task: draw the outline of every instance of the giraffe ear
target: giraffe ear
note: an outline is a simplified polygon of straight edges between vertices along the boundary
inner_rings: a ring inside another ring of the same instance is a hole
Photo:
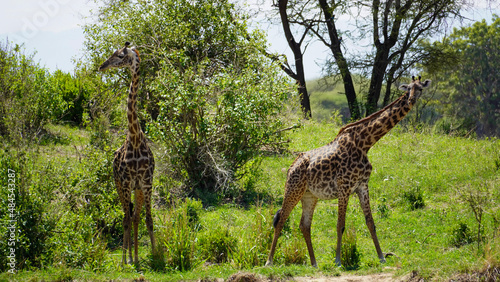
[[[426,79],[422,84],[422,87],[425,88],[430,86],[431,82],[431,81],[430,79]]]
[[[405,91],[409,91],[410,88],[409,88],[408,84],[403,84],[399,86],[399,89]]]

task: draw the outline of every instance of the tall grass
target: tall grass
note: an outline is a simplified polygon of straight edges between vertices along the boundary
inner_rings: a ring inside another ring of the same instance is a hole
[[[358,249],[356,232],[355,228],[351,227],[351,228],[347,229],[343,236],[341,252],[341,262],[343,267],[347,270],[354,270],[358,268],[360,264],[361,259],[361,255]]]
[[[237,249],[233,251],[232,258],[234,266],[239,269],[247,269],[264,265],[267,258],[267,254],[270,248],[274,231],[272,227],[270,213],[258,206],[253,213],[249,217],[247,222],[242,226],[234,226],[235,236],[239,237]]]
[[[180,271],[189,271],[201,262],[200,258],[196,254],[196,247],[197,235],[201,227],[198,221],[198,213],[201,208],[201,202],[187,199],[187,201],[176,201],[171,209],[166,210],[160,218],[160,223],[162,227],[158,232],[158,244],[164,248],[159,250],[153,256],[153,261],[154,267],[161,269],[162,267],[161,262],[164,260],[169,269]],[[166,257],[164,258],[160,255],[164,253]]]

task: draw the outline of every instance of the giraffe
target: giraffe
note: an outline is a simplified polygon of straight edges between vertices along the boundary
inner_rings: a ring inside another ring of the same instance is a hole
[[[99,71],[104,71],[111,68],[115,68],[128,67],[132,74],[132,81],[130,85],[127,102],[128,132],[124,143],[115,153],[113,164],[113,171],[116,187],[124,213],[123,226],[124,230],[122,263],[126,265],[126,251],[129,250],[129,259],[131,264],[134,263],[138,266],[138,228],[142,206],[145,205],[146,213],[146,223],[149,234],[153,252],[155,249],[155,241],[153,231],[153,221],[151,215],[151,199],[153,175],[155,163],[153,154],[147,144],[145,136],[141,129],[138,119],[136,109],[136,100],[139,78],[139,72],[140,58],[139,53],[135,47],[129,48],[130,43],[126,42],[124,47],[116,51],[99,67]],[[134,261],[132,261],[131,222],[133,222],[134,232]],[[131,200],[132,192],[135,192],[135,210]]]
[[[412,83],[401,85],[400,89],[406,91],[403,95],[381,110],[367,117],[342,128],[334,140],[325,146],[299,154],[288,170],[283,203],[282,208],[278,210],[273,221],[274,229],[274,236],[266,265],[272,265],[278,239],[287,218],[300,199],[302,203],[302,214],[299,227],[303,234],[308,250],[312,267],[317,267],[316,261],[311,240],[311,226],[314,210],[318,199],[338,199],[337,241],[335,262],[337,266],[341,266],[341,241],[345,226],[345,219],[349,196],[354,192],[358,195],[363,213],[380,261],[385,263],[385,258],[379,244],[370,207],[368,183],[372,168],[367,156],[369,149],[388,132],[409,112],[422,92],[422,90],[430,85],[431,81],[427,80],[423,82],[412,77]]]

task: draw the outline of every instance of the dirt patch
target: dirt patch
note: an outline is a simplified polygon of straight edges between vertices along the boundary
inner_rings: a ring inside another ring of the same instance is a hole
[[[225,281],[230,282],[260,282],[283,281],[310,282],[366,282],[370,281],[377,282],[386,282],[403,281],[407,281],[408,279],[399,280],[393,278],[392,274],[388,273],[383,273],[368,275],[344,275],[336,277],[293,277],[282,279],[276,280],[258,276],[254,274],[248,273],[236,273],[230,277]],[[222,280],[217,279],[213,281],[221,282]]]
[[[304,282],[421,282],[426,281],[415,271],[401,277],[396,278],[390,273],[382,273],[367,275],[348,275],[334,276],[312,277],[292,277],[276,279],[265,277],[251,273],[246,273],[242,272],[234,274],[225,281],[222,278],[210,280],[202,279],[198,282],[285,282],[289,281]],[[463,274],[457,275],[446,281],[458,282],[481,281],[493,282],[500,281],[500,267],[491,267],[482,271],[469,274]]]
[[[238,273],[233,275],[227,279],[227,282],[258,282],[262,281],[254,274],[250,273]]]
[[[390,273],[378,273],[380,274],[364,275],[359,276],[357,275],[343,275],[336,277],[321,277],[317,278],[307,277],[297,277],[293,278],[293,281],[302,282],[366,282],[370,281],[377,282],[389,282],[396,281]]]

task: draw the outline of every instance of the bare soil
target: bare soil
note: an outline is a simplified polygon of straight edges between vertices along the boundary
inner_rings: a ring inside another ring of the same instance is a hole
[[[254,282],[285,281],[308,282],[369,282],[367,281],[375,282],[383,282],[406,281],[419,281],[417,280],[411,280],[411,275],[406,276],[399,279],[394,278],[391,273],[383,273],[368,275],[343,275],[336,277],[292,277],[285,279],[281,280],[277,280],[266,278],[259,277],[254,274],[248,273],[237,273],[228,278],[227,282]]]

